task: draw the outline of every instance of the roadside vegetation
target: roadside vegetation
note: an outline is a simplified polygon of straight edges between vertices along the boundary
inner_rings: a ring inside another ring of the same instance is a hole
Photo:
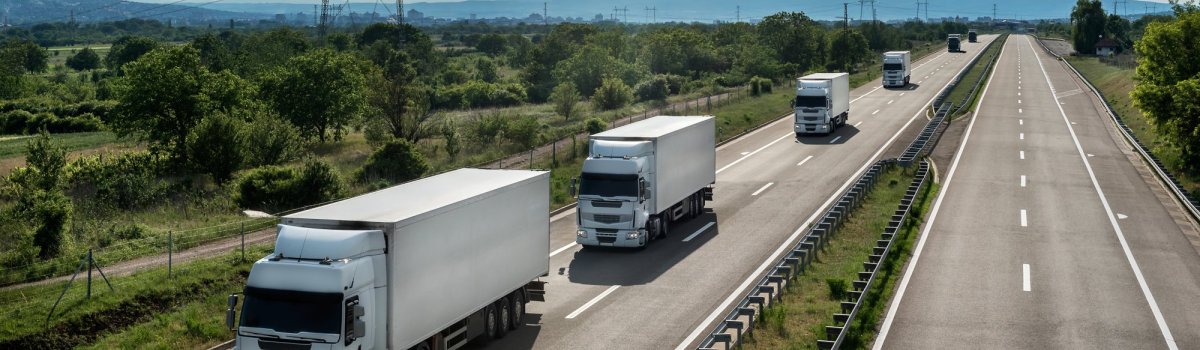
[[[882,232],[912,179],[913,171],[903,167],[895,167],[883,173],[876,188],[868,195],[862,206],[855,210],[812,265],[792,282],[783,293],[779,302],[764,311],[755,330],[743,345],[743,349],[816,349],[817,339],[825,339],[825,326],[833,325],[832,314],[841,312],[840,303],[846,300],[846,294]],[[890,293],[895,276],[910,252],[911,242],[917,235],[913,234],[920,226],[920,219],[909,220],[897,240],[895,248],[884,264],[875,286],[867,297],[868,302],[853,323],[844,348],[862,348],[869,343],[876,322],[888,295],[878,295],[882,292]],[[913,218],[923,217],[926,205],[935,190],[926,190],[914,205]]]

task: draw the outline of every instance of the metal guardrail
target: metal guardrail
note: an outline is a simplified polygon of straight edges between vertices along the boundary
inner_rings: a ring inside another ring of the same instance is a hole
[[[975,94],[983,85],[986,80],[989,71],[993,68],[999,57],[999,53],[991,58],[988,64],[981,73],[972,89],[968,94],[964,96],[962,101],[958,103],[958,107],[954,110],[953,114],[956,115],[969,105],[972,98]],[[996,40],[994,40],[983,50],[985,51],[990,50],[992,45],[998,41],[1003,42],[1007,39],[1008,34],[1004,34]]]
[[[863,271],[858,273],[858,280],[853,281],[853,290],[848,292],[851,301],[842,301],[841,306],[841,312],[833,315],[835,326],[826,326],[826,336],[830,340],[818,340],[817,344],[819,349],[838,349],[842,344],[853,320],[862,306],[876,276],[894,245],[895,239],[911,216],[913,205],[927,182],[929,171],[929,163],[923,160],[919,164],[912,181],[901,200],[900,204],[892,216],[868,258],[863,264]]]
[[[1117,127],[1126,140],[1150,166],[1153,171],[1160,180],[1166,183],[1175,197],[1189,213],[1194,220],[1200,221],[1200,202],[1185,191],[1175,176],[1166,171],[1163,163],[1149,151],[1147,147],[1137,138],[1131,129],[1116,112],[1100,90],[1085,76],[1072,65],[1047,47],[1040,38],[1034,37],[1040,46],[1049,54],[1065,64],[1073,73],[1083,81],[1092,92],[1103,102],[1105,109],[1111,120]]]
[[[752,332],[756,316],[763,310],[778,301],[784,288],[797,276],[805,271],[815,259],[817,252],[823,249],[836,232],[849,217],[849,213],[860,205],[867,195],[872,190],[883,172],[896,164],[894,159],[879,160],[869,168],[838,201],[835,205],[828,209],[816,225],[810,228],[802,239],[763,277],[754,286],[750,291],[700,344],[699,349],[712,349],[717,344],[723,344],[725,349],[731,349],[739,343],[744,336]]]
[[[933,105],[938,106],[935,115],[918,136],[906,149],[901,158],[879,160],[860,176],[853,186],[838,200],[789,252],[754,285],[743,299],[725,316],[699,345],[697,350],[709,350],[720,344],[726,349],[732,349],[739,345],[744,337],[752,332],[755,320],[761,312],[778,300],[783,289],[798,275],[804,272],[812,262],[817,252],[835,235],[836,231],[873,188],[882,172],[897,164],[908,166],[915,160],[925,157],[939,139],[954,103],[943,103],[949,93],[970,70],[965,68],[935,97]],[[864,263],[864,271],[854,283],[855,290],[849,293],[854,301],[841,302],[842,312],[834,315],[834,321],[842,325],[826,327],[827,340],[818,340],[818,347],[822,349],[838,349],[845,337],[846,331],[860,308],[882,260],[886,258],[892,246],[894,236],[910,214],[912,205],[928,177],[928,162],[921,160],[912,183],[890,223],[875,247],[869,261]],[[982,54],[974,57],[968,65],[973,66],[981,58]],[[991,47],[997,40],[993,40],[985,50]]]

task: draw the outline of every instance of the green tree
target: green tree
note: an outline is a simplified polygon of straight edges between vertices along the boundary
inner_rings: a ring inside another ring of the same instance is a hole
[[[127,36],[119,39],[113,43],[108,54],[105,58],[105,64],[109,69],[119,73],[124,73],[122,67],[126,64],[134,61],[162,45],[158,41],[145,37],[131,37]]]
[[[243,151],[243,141],[242,122],[218,113],[204,118],[192,129],[187,139],[187,157],[191,163],[195,172],[210,174],[217,183],[224,183],[232,178],[232,174],[244,164],[245,158]]]
[[[1134,45],[1139,57],[1136,72],[1137,84],[1131,95],[1135,104],[1149,119],[1166,141],[1165,147],[1178,151],[1180,155],[1178,163],[1172,166],[1192,175],[1200,174],[1200,95],[1200,65],[1195,64],[1193,58],[1200,57],[1200,46],[1195,45],[1197,36],[1200,32],[1200,12],[1186,12],[1179,15],[1176,21],[1150,23],[1146,28],[1144,36]]]
[[[788,12],[781,12],[765,17],[757,26],[758,35],[762,44],[775,50],[777,60],[785,64],[786,73],[793,75],[798,75],[811,68],[818,67],[824,63],[827,50],[824,27],[802,13]]]
[[[1130,39],[1129,35],[1132,28],[1132,25],[1130,21],[1116,14],[1111,14],[1106,18],[1105,30],[1106,36],[1112,38],[1121,44],[1121,48],[1123,48],[1130,43]]]
[[[604,79],[602,85],[596,89],[592,97],[592,102],[596,110],[609,110],[623,107],[633,100],[633,92],[631,88],[619,79],[611,77]]]
[[[286,64],[270,71],[263,75],[260,82],[260,94],[268,105],[299,128],[304,136],[310,138],[317,137],[322,143],[330,136],[338,140],[349,125],[360,118],[366,109],[367,91],[367,76],[370,71],[370,64],[352,54],[335,52],[327,49],[319,49],[293,58]]]
[[[564,120],[568,121],[579,112],[578,102],[581,100],[581,96],[573,83],[569,82],[565,82],[558,85],[553,91],[550,96],[550,101],[553,106],[556,113],[564,118]]]
[[[542,125],[534,116],[526,116],[517,119],[517,120],[508,124],[504,136],[513,142],[523,150],[527,150],[531,149],[540,142]]]
[[[47,71],[48,65],[48,55],[47,51],[36,43],[29,40],[13,39],[8,41],[4,44],[2,49],[14,53],[13,57],[19,60],[20,64],[25,71],[38,73]]]
[[[597,89],[608,76],[618,77],[627,84],[635,83],[639,78],[635,68],[628,64],[620,61],[609,54],[604,48],[592,44],[584,47],[571,57],[558,63],[555,68],[554,75],[559,83],[571,81],[584,95],[589,95]]]
[[[46,259],[59,255],[66,239],[66,231],[69,226],[73,208],[70,201],[63,192],[62,185],[66,163],[66,151],[51,140],[47,132],[43,129],[37,137],[27,142],[26,151],[26,167],[15,170],[9,175],[9,193],[16,197],[16,202],[11,208],[13,217],[24,218],[33,228],[33,243],[39,250],[39,257]]]
[[[191,130],[205,117],[215,112],[230,114],[239,109],[254,108],[255,104],[250,99],[253,89],[248,83],[229,72],[211,73],[201,63],[198,51],[190,46],[175,46],[157,49],[123,67],[126,73],[110,125],[119,135],[135,135],[142,140],[148,141],[153,152],[168,154],[179,165],[186,165],[188,153],[186,143]]]
[[[1091,54],[1095,52],[1095,46],[1105,32],[1106,17],[1101,1],[1097,0],[1078,0],[1071,13],[1072,33],[1072,38],[1075,50],[1080,53]]]
[[[865,37],[857,31],[852,29],[842,30],[830,35],[830,60],[827,67],[834,69],[839,69],[845,72],[853,72],[855,67],[860,63],[868,59],[871,54],[868,43]]]
[[[198,50],[201,62],[211,71],[216,72],[232,68],[234,65],[233,58],[233,54],[230,49],[226,46],[225,42],[214,34],[208,33],[194,39],[190,45]]]
[[[399,183],[417,179],[429,169],[426,159],[412,144],[405,140],[395,140],[385,144],[370,155],[365,163],[358,173],[357,178],[362,182],[367,183],[382,180],[392,183]]]
[[[99,68],[100,64],[100,57],[95,51],[86,47],[67,59],[65,63],[67,67],[71,68],[78,71],[89,70]]]
[[[304,142],[299,130],[289,122],[269,111],[263,111],[256,114],[246,126],[244,130],[245,136],[241,138],[241,148],[245,154],[246,165],[253,167],[283,164],[300,158],[303,152]]]
[[[476,79],[490,83],[494,83],[500,78],[497,70],[497,66],[493,60],[485,57],[481,57],[475,61]]]
[[[499,34],[493,34],[487,34],[482,36],[480,40],[476,45],[476,49],[489,55],[494,56],[504,52],[507,44],[507,40]]]

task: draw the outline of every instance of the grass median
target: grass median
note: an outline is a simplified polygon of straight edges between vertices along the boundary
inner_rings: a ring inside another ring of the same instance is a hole
[[[825,326],[833,325],[832,314],[840,312],[840,303],[846,299],[845,293],[871,252],[912,179],[913,169],[895,167],[883,173],[880,181],[861,206],[851,213],[850,217],[809,268],[788,286],[778,303],[764,311],[757,329],[743,345],[742,349],[814,349],[818,339],[825,339]],[[897,239],[897,245],[886,261],[863,309],[854,323],[844,348],[849,349],[865,346],[870,341],[878,315],[890,294],[893,277],[907,258],[918,223],[910,221]],[[913,215],[919,218],[933,192],[926,190],[915,205]]]
[[[951,116],[957,118],[963,115],[967,115],[975,109],[989,73],[994,68],[989,66],[989,62],[998,57],[1004,45],[1007,35],[1002,35],[992,44],[987,49],[967,72],[956,86],[949,92],[945,101],[954,103],[956,107],[963,103],[964,99],[970,99],[965,103],[971,107],[962,109],[958,115]]]

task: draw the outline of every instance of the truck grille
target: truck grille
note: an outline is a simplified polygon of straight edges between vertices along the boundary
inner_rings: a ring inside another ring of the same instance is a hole
[[[616,235],[597,235],[597,240],[598,238],[599,243],[605,243],[610,244],[614,243],[616,239]]]
[[[613,208],[619,208],[622,206],[622,202],[616,201],[591,201],[591,205],[594,207]]]
[[[820,117],[812,116],[806,116],[808,117],[803,117],[803,120],[806,121],[816,121],[820,120]]]
[[[593,216],[593,220],[600,223],[611,224],[616,223],[621,221],[620,215],[595,214]]]

